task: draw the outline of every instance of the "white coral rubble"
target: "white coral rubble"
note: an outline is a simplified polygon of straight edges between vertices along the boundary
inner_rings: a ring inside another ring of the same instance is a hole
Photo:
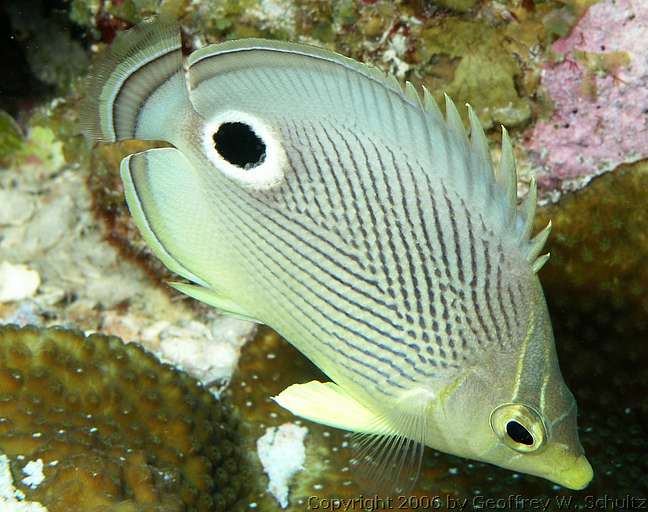
[[[304,440],[308,432],[308,428],[291,423],[286,423],[280,426],[268,428],[265,434],[257,440],[257,451],[263,467],[269,478],[268,491],[275,497],[282,508],[286,508],[288,504],[289,485],[295,474],[303,469],[305,454]]]

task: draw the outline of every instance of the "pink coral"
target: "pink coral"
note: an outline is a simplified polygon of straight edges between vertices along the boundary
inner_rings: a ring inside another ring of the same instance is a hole
[[[622,163],[634,162],[648,157],[648,2],[644,0],[605,0],[590,7],[568,36],[553,43],[553,51],[564,56],[560,62],[547,65],[543,72],[542,83],[554,103],[555,110],[550,120],[538,122],[527,136],[527,146],[532,157],[541,167],[538,177],[540,185],[545,191],[577,188],[596,175],[612,170]]]

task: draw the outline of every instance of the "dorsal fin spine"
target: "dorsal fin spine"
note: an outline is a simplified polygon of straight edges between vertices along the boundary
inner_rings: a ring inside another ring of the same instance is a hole
[[[519,238],[520,244],[524,244],[529,240],[533,225],[537,200],[537,185],[535,177],[532,177],[529,186],[529,190],[520,208],[524,221],[521,228]]]
[[[502,138],[501,157],[499,167],[499,175],[502,181],[502,184],[505,190],[508,204],[512,212],[515,212],[515,208],[517,201],[517,174],[515,158],[511,141],[506,128],[502,125]]]
[[[544,265],[549,259],[550,257],[550,253],[547,253],[541,256],[540,256],[533,262],[532,267],[534,273],[537,273]]]
[[[408,98],[419,106],[419,108],[424,109],[423,102],[422,104],[421,98],[416,88],[410,81],[405,81],[405,93]]]
[[[492,173],[492,162],[489,149],[488,141],[482,126],[477,115],[472,107],[468,103],[467,106],[470,125],[470,131],[471,145],[473,150],[477,155],[488,172]]]
[[[530,262],[534,262],[538,256],[545,244],[551,231],[552,227],[551,221],[549,221],[546,227],[537,234],[529,243],[527,254],[527,260]]]
[[[424,108],[428,113],[432,114],[435,119],[439,122],[443,122],[443,116],[440,110],[436,101],[433,96],[428,89],[424,86],[422,86],[423,94],[423,102]]]
[[[468,148],[468,142],[463,122],[454,102],[452,100],[448,95],[444,93],[446,114],[446,123],[448,128],[454,132],[463,145],[466,151]]]

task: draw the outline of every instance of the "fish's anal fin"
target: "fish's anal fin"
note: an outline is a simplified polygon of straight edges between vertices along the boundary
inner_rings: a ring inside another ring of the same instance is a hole
[[[226,315],[243,320],[251,321],[257,323],[262,323],[235,302],[228,298],[209,288],[203,286],[180,282],[167,282],[168,285],[186,295],[215,308],[220,312]]]
[[[389,431],[379,428],[379,419],[372,412],[349,395],[339,386],[332,382],[323,383],[318,381],[312,381],[304,384],[295,384],[290,386],[273,398],[275,402],[295,415],[311,421],[336,428],[357,432],[364,432],[378,434],[383,434]]]

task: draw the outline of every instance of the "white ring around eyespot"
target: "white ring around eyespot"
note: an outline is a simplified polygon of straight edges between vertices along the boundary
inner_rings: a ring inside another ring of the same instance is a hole
[[[274,131],[264,121],[253,115],[239,111],[229,110],[220,113],[209,120],[205,123],[203,133],[203,149],[206,156],[218,170],[230,178],[249,188],[259,190],[266,190],[278,185],[284,178],[287,159],[279,138]],[[252,130],[262,141],[265,147],[265,157],[263,162],[259,165],[250,169],[245,169],[230,163],[219,154],[215,147],[213,136],[223,123],[233,123],[236,122],[243,123],[249,126]]]

